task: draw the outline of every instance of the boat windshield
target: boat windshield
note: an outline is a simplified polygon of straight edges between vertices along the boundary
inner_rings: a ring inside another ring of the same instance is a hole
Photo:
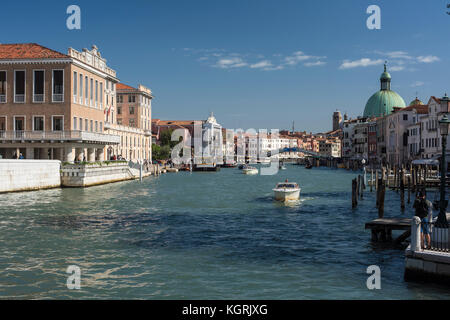
[[[289,183],[279,183],[277,186],[277,188],[297,188],[297,184]]]

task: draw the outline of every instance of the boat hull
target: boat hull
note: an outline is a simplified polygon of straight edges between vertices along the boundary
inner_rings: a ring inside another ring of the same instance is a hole
[[[255,175],[259,173],[258,170],[259,169],[242,169],[243,173],[243,174],[250,175]]]
[[[215,172],[220,170],[220,168],[219,166],[205,165],[195,165],[194,164],[193,171],[202,172]]]
[[[299,190],[287,191],[278,190],[274,190],[275,200],[280,201],[292,201],[299,200],[300,198],[300,188]]]

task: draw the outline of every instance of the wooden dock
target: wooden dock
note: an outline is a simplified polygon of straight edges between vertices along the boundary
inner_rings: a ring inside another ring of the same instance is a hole
[[[406,231],[396,239],[395,238],[395,242],[400,243],[407,239],[411,233],[411,218],[379,218],[368,222],[365,225],[365,229],[371,229],[372,233],[372,241],[392,241],[392,231],[397,230]]]

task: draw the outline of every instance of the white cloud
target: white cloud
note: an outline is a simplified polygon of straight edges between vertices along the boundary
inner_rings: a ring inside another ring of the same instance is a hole
[[[426,63],[431,63],[436,62],[441,60],[438,57],[429,55],[427,56],[418,56],[417,59],[419,62]]]
[[[308,60],[314,57],[306,55],[301,51],[296,51],[298,52],[295,52],[290,56],[285,57],[284,60],[286,65],[295,65],[302,61]]]
[[[232,58],[226,58],[218,60],[214,66],[224,69],[233,68],[237,68],[247,66],[248,64],[240,58],[236,57]]]
[[[419,87],[424,85],[425,83],[421,81],[415,81],[412,85],[411,83],[411,87]]]
[[[195,49],[185,48],[184,50],[196,55],[197,55],[197,61],[204,63],[212,67],[223,69],[240,68],[247,68],[256,70],[269,71],[281,70],[290,67],[294,67],[301,64],[307,67],[326,65],[325,56],[316,56],[308,55],[301,51],[296,51],[289,55],[285,55],[278,53],[272,54],[268,60],[265,55],[258,53],[245,53],[227,52],[222,49]]]
[[[264,60],[259,62],[258,62],[254,64],[252,64],[251,63],[250,68],[257,68],[255,69],[261,68],[265,68],[272,67],[272,63],[268,60]]]
[[[318,61],[314,62],[310,62],[304,63],[304,66],[308,67],[317,66],[321,66],[326,64],[326,62],[321,61]]]
[[[385,56],[392,59],[404,59],[409,60],[414,59],[414,58],[404,51],[395,51],[387,52],[375,51],[377,54]]]
[[[384,61],[381,59],[373,60],[369,58],[363,58],[361,59],[353,61],[346,60],[345,59],[339,68],[340,69],[349,69],[359,67],[365,67],[383,64]]]
[[[393,66],[388,68],[390,69],[388,70],[393,71],[401,71],[405,69],[403,66]]]
[[[263,70],[266,71],[273,71],[280,70],[284,69],[284,66],[280,65],[276,66],[273,66],[264,68]]]

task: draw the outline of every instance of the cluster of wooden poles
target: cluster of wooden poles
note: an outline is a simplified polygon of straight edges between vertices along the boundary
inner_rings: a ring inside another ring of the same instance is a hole
[[[432,171],[426,166],[410,166],[409,171],[406,170],[405,166],[389,168],[388,166],[386,167],[382,167],[381,170],[375,170],[371,169],[371,178],[369,184],[371,193],[375,187],[376,193],[376,206],[378,209],[378,214],[379,218],[383,218],[384,214],[384,203],[386,187],[401,193],[400,194],[400,208],[403,212],[405,208],[405,190],[407,190],[407,203],[411,203],[411,192],[415,193],[421,188],[433,186],[434,181],[430,180]],[[365,176],[359,175],[354,179],[352,181],[352,208],[356,208],[358,204],[358,199],[363,199],[363,192],[366,188],[364,177]]]

